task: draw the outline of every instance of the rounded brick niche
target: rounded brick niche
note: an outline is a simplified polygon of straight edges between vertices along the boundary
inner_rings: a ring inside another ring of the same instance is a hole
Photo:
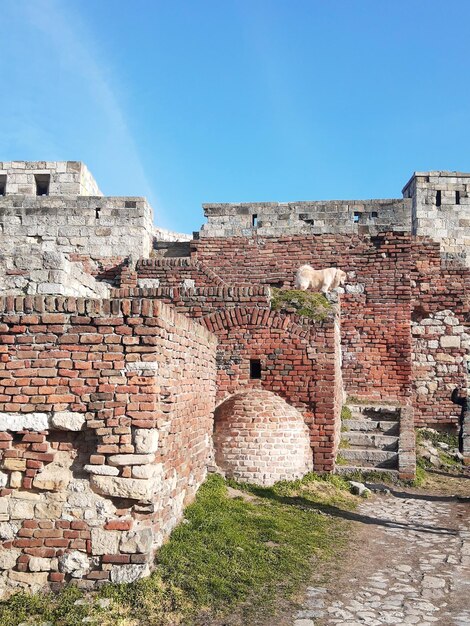
[[[293,480],[301,477],[313,469],[312,453],[309,441],[309,431],[300,412],[274,393],[268,391],[251,389],[234,395],[218,406],[215,412],[214,442],[216,463],[226,476],[241,481],[265,486],[269,486],[280,480]]]

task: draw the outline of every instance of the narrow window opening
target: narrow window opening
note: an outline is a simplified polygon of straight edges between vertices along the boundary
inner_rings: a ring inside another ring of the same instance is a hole
[[[252,217],[252,226],[253,228],[257,228],[258,222],[258,216],[257,214],[253,214]]]
[[[101,209],[100,207],[96,207],[95,211],[95,215],[96,219],[99,219],[100,215],[100,211]]]
[[[374,210],[371,214],[372,219],[373,218],[377,218],[378,217],[378,213],[375,211]]]
[[[46,174],[35,175],[36,189],[36,196],[45,196],[49,195],[50,175]]]
[[[436,206],[439,207],[441,206],[441,192],[439,189],[436,193]]]
[[[360,218],[360,212],[354,212],[354,218],[353,216],[354,222],[355,223],[359,222]]]
[[[460,205],[460,191],[456,191],[455,194],[455,201],[456,205]]]
[[[250,359],[250,379],[261,379],[261,361],[258,359]]]
[[[5,196],[6,194],[6,183],[7,179],[6,175],[0,175],[0,196]]]

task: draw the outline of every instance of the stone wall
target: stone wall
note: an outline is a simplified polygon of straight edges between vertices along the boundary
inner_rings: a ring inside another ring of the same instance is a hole
[[[48,177],[48,195],[55,196],[63,195],[102,196],[100,189],[90,172],[84,163],[72,161],[62,162],[50,162],[46,161],[34,162],[13,161],[9,162],[0,162],[0,179],[4,184],[4,195],[37,195],[36,176],[43,180]]]
[[[27,195],[15,196],[0,196],[0,246],[3,242],[25,244],[43,243],[51,250],[57,249],[62,252],[87,255],[94,259],[102,257],[127,256],[148,257],[152,246],[153,238],[152,210],[145,199],[141,198],[69,196],[43,196],[39,197]]]
[[[162,302],[139,300],[88,300],[76,298],[28,296],[0,298],[0,594],[6,594],[18,588],[36,589],[72,580],[89,589],[101,581],[131,581],[147,573],[152,565],[154,552],[180,518],[184,507],[192,498],[204,478],[211,449],[212,421],[215,393],[215,336]]]
[[[405,186],[403,190],[404,197],[412,198],[412,232],[417,235],[427,237],[441,243],[442,250],[450,256],[460,258],[468,265],[470,264],[470,230],[470,174],[457,172],[432,171],[428,172],[416,172]]]
[[[37,294],[66,295],[81,297],[108,297],[109,287],[105,284],[96,280],[84,267],[81,262],[72,262],[63,254],[56,250],[45,250],[43,244],[20,244],[6,241],[0,252],[0,295],[33,295]]]
[[[353,235],[369,234],[373,235],[387,230],[411,231],[411,200],[407,199],[322,201],[281,203],[273,202],[229,204],[203,204],[206,221],[199,232],[199,238],[217,237],[283,237],[287,235],[303,235],[341,233]]]

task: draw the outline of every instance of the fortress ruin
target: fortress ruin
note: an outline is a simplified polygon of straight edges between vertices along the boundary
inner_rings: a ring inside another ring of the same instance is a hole
[[[203,205],[207,221],[192,238],[155,228],[152,210],[144,197],[104,197],[87,168],[79,162],[2,162],[0,174],[0,597],[19,589],[57,588],[72,579],[88,590],[107,581],[128,582],[150,573],[155,552],[178,522],[211,467],[240,479],[265,484],[298,477],[311,469],[324,473],[354,467],[379,468],[407,479],[415,476],[414,426],[455,427],[461,409],[450,401],[453,388],[467,394],[469,370],[470,174],[451,172],[415,172],[398,199]],[[292,288],[296,268],[307,263],[317,268],[336,266],[347,272],[347,283],[324,316],[313,319],[270,307],[273,289]],[[340,465],[341,411],[347,397],[352,414]],[[470,419],[465,420],[464,458],[470,464]]]

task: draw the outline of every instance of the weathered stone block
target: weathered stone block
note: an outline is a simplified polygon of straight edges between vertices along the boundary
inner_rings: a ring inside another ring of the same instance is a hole
[[[135,452],[141,454],[146,454],[155,453],[158,448],[159,434],[158,430],[154,429],[136,429],[134,433],[134,440]]]
[[[93,555],[113,554],[117,554],[119,550],[119,544],[121,533],[114,531],[109,531],[97,528],[98,529],[92,529],[91,534],[91,546]]]
[[[130,531],[124,534],[120,543],[120,550],[125,553],[149,553],[152,547],[153,537],[153,532],[151,528],[146,528],[134,531]]]
[[[148,565],[145,564],[141,565],[133,565],[127,564],[125,565],[116,565],[111,568],[111,582],[116,583],[130,583],[143,577],[149,575],[150,571]]]
[[[440,337],[440,341],[441,347],[446,348],[450,348],[454,347],[456,348],[460,348],[461,342],[460,338],[459,336],[449,335],[445,335]]]
[[[82,430],[86,420],[83,413],[72,412],[68,411],[54,413],[51,417],[51,428],[61,430],[78,431]]]
[[[9,413],[0,413],[0,431],[11,431],[15,432],[24,430],[43,431],[48,429],[48,417],[46,413],[37,413],[33,412],[25,414]]]
[[[151,463],[154,459],[154,454],[118,454],[116,455],[111,455],[108,459],[108,463],[113,466],[124,466],[139,465],[143,465]]]
[[[9,570],[13,568],[16,564],[18,558],[21,554],[21,551],[15,548],[5,549],[1,548],[0,551],[0,570]]]
[[[92,488],[96,490],[99,494],[115,497],[128,498],[138,500],[149,501],[153,498],[154,488],[153,481],[118,477],[96,476],[92,475],[90,479]]]
[[[76,551],[72,551],[66,553],[59,558],[60,571],[70,574],[74,578],[83,578],[91,569],[91,562],[88,556],[84,552]],[[101,540],[98,538],[97,542],[98,550],[106,544],[106,541]],[[93,540],[93,534],[92,536],[92,542]]]

